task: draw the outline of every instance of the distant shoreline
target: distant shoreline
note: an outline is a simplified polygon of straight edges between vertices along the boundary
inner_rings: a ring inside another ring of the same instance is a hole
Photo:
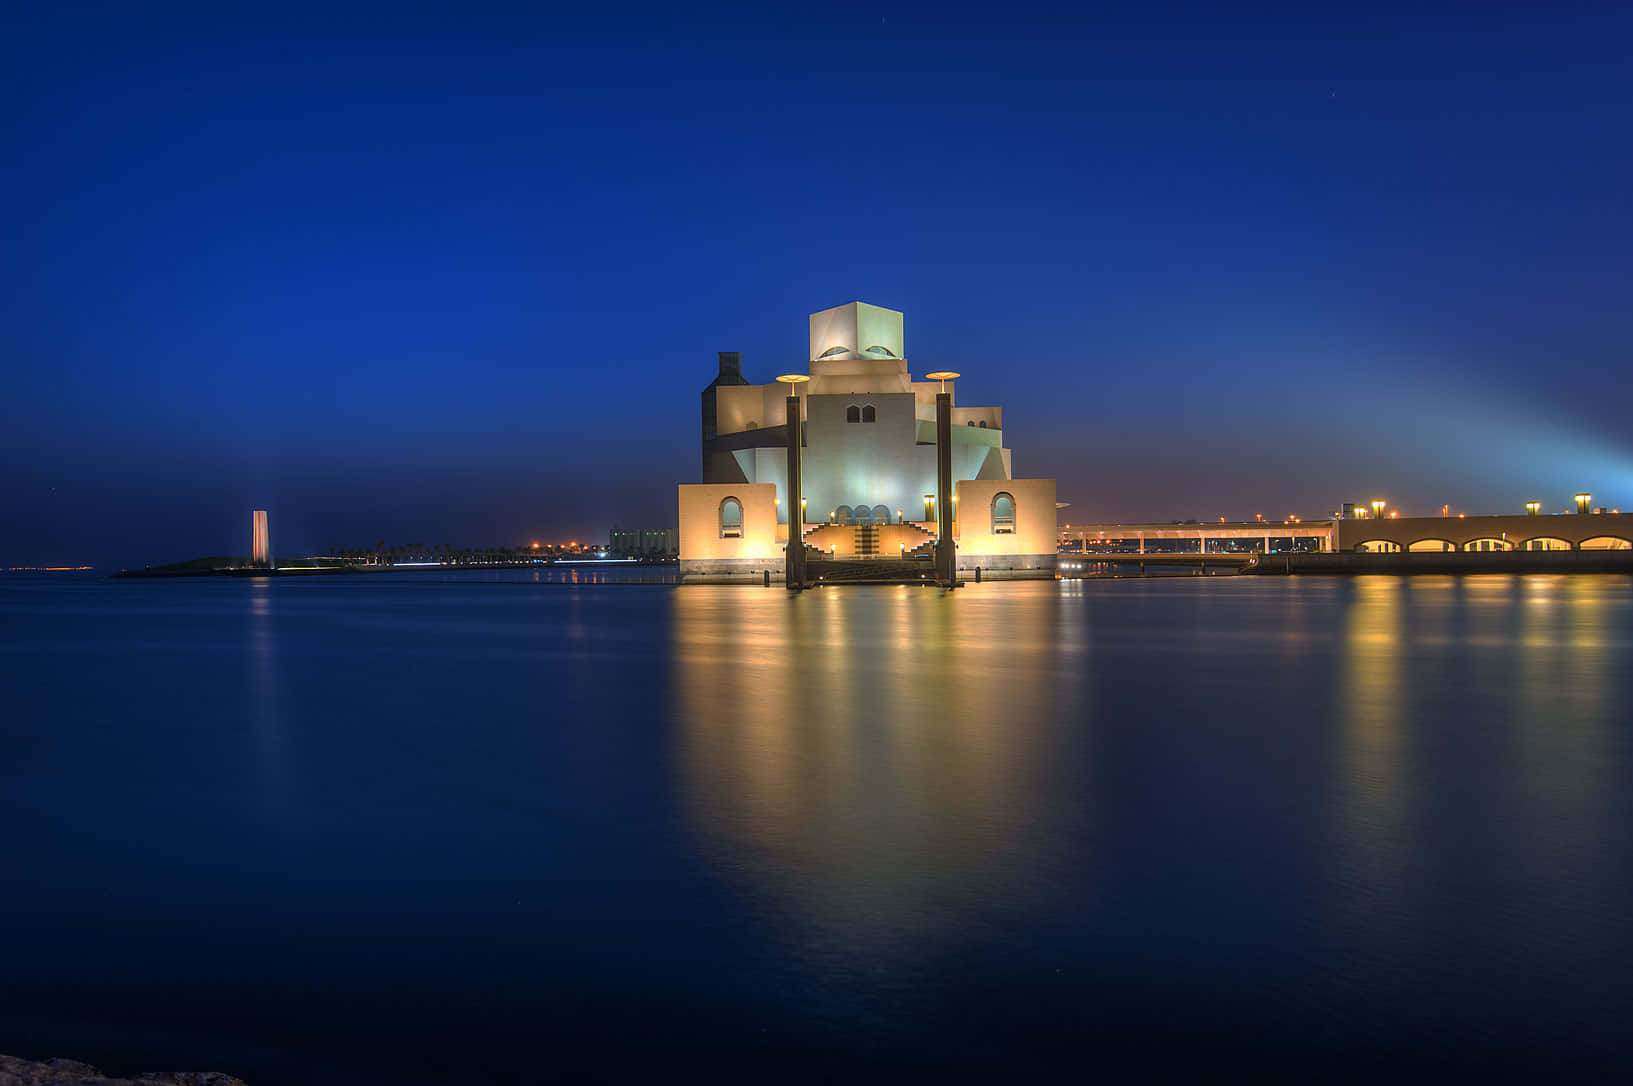
[[[592,567],[645,568],[678,565],[674,560],[566,559],[566,560],[471,563],[357,564],[341,564],[325,566],[257,568],[245,566],[216,566],[195,564],[212,560],[202,560],[134,570],[125,569],[112,573],[110,577],[122,579],[183,579],[217,577],[250,578],[272,578],[393,573],[443,573],[457,571],[570,568]]]

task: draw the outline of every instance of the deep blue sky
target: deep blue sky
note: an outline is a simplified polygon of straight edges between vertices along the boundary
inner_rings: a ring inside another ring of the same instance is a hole
[[[962,370],[962,402],[1002,402],[1017,474],[1058,476],[1069,519],[1320,514],[1346,498],[1388,497],[1409,510],[1515,510],[1531,496],[1562,509],[1578,487],[1632,507],[1633,89],[1631,8],[1296,6],[759,5],[738,10],[635,6],[155,5],[99,11],[43,3],[0,22],[0,179],[3,195],[0,563],[130,563],[248,550],[248,509],[269,507],[279,552],[388,540],[471,544],[575,536],[674,521],[673,483],[697,480],[697,397],[722,349],[741,349],[750,378],[762,381],[804,360],[807,312],[859,298],[905,311],[911,368]]]

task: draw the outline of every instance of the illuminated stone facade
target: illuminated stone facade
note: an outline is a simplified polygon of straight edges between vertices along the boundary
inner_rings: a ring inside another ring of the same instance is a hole
[[[934,512],[928,499],[936,490],[935,398],[941,382],[913,379],[907,367],[902,313],[858,301],[810,315],[805,384],[747,383],[736,353],[721,354],[720,374],[703,393],[703,483],[680,486],[679,553],[684,573],[780,571],[791,518],[807,545],[832,557],[898,557],[920,551],[935,536]],[[954,401],[950,447],[959,518],[954,528],[963,567],[1053,569],[1055,559],[1055,484],[1053,479],[1015,480],[999,406],[958,407]],[[786,395],[792,386],[801,400],[804,516],[792,509],[786,490],[787,458]]]

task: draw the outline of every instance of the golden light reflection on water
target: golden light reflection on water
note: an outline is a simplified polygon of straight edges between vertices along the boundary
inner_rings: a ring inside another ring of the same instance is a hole
[[[1414,872],[1427,862],[1422,843],[1434,835],[1425,819],[1455,817],[1486,860],[1567,880],[1588,876],[1601,856],[1618,717],[1613,700],[1632,646],[1613,620],[1626,614],[1633,586],[1626,578],[1537,575],[1450,578],[1361,577],[1352,582],[1339,659],[1339,733],[1333,794],[1339,865],[1359,892],[1350,902],[1374,924],[1413,892]]]
[[[1617,732],[1612,686],[1627,649],[1610,629],[1611,600],[1626,596],[1625,585],[1606,578],[1549,576],[1527,578],[1516,586],[1521,651],[1516,662],[1516,726],[1510,742],[1508,766],[1519,818],[1529,824],[1549,827],[1547,834],[1530,838],[1551,863],[1568,863],[1572,852],[1592,842],[1607,811],[1607,775],[1613,762],[1608,749]]]
[[[685,804],[722,868],[741,878],[770,908],[800,921],[806,934],[842,940],[847,952],[936,938],[938,927],[975,908],[997,908],[1049,876],[1062,843],[1047,819],[1064,805],[1054,793],[1063,784],[1049,755],[1063,719],[1082,727],[1075,696],[1062,697],[1051,673],[1058,665],[1059,595],[1053,584],[1002,586],[955,596],[916,587],[882,587],[808,593],[790,600],[783,591],[701,586],[676,592],[673,619],[675,718]]]
[[[257,753],[256,761],[264,795],[269,804],[278,801],[282,793],[283,782],[284,730],[282,712],[283,677],[280,668],[278,640],[274,622],[274,587],[269,579],[248,579],[250,629],[248,641],[249,698],[248,713]]]
[[[1404,661],[1408,639],[1403,623],[1403,602],[1408,589],[1405,577],[1360,577],[1348,583],[1352,596],[1342,612],[1343,627],[1339,653],[1339,773],[1334,792],[1340,841],[1349,852],[1344,865],[1376,888],[1397,882],[1410,847],[1408,837],[1411,821],[1409,779],[1412,769],[1406,756],[1404,698]]]

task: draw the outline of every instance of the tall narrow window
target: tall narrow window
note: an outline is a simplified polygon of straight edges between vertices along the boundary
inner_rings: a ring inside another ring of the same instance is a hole
[[[861,421],[861,413],[860,408],[856,405],[849,405],[846,410],[846,419],[847,423],[857,423]]]
[[[864,423],[874,423],[876,420],[876,413],[874,405],[864,405],[861,410],[861,421]]]
[[[1015,530],[1015,502],[1013,496],[1006,492],[1001,492],[994,496],[992,507],[992,533],[997,534],[1013,534]]]
[[[727,497],[721,503],[719,511],[720,538],[741,538],[743,533],[743,510],[740,501],[734,497]]]

